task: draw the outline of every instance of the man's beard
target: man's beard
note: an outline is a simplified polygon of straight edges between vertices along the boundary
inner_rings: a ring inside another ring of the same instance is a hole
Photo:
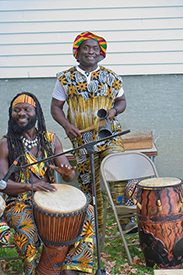
[[[27,125],[23,126],[19,126],[16,121],[12,120],[14,119],[11,120],[12,124],[12,129],[14,133],[19,135],[22,134],[27,131],[34,127],[36,125],[37,117],[35,116],[33,117],[32,117],[30,121],[29,121]]]

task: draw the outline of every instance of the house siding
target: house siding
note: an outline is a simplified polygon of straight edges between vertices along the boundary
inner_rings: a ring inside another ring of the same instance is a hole
[[[75,1],[55,0],[36,0],[23,1],[15,0],[9,0],[5,1],[0,1],[0,78],[17,78],[54,77],[57,72],[77,63],[72,55],[72,42],[78,33],[88,30],[104,37],[108,41],[107,57],[100,63],[122,75],[167,74],[181,74],[183,70],[183,0],[174,1],[170,0],[165,1],[161,0],[148,1],[146,0],[118,0],[108,1],[110,0],[93,1],[89,3],[79,0]]]

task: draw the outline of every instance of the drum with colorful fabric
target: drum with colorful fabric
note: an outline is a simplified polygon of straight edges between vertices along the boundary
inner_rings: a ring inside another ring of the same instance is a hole
[[[182,181],[177,178],[168,178],[154,178],[143,180],[138,183],[137,209],[138,217],[139,235],[141,248],[144,254],[147,266],[153,267],[156,263],[159,267],[166,268],[178,268],[183,262],[183,194]]]
[[[86,214],[86,210],[88,206],[88,203],[85,194],[76,187],[64,184],[54,184],[57,190],[55,192],[51,192],[37,191],[34,196],[34,212],[35,220],[38,230],[41,239],[44,244],[39,264],[37,268],[37,274],[56,274],[55,272],[60,270],[58,263],[63,262],[66,256],[70,245],[74,244],[77,240],[79,235],[80,235]],[[58,270],[54,270],[54,266],[58,266]]]

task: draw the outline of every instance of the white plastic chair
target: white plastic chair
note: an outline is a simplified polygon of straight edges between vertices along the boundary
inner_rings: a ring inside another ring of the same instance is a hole
[[[129,215],[129,214],[134,215],[134,210],[136,214],[136,207],[129,207],[124,205],[119,207],[115,205],[111,193],[109,182],[122,181],[126,181],[134,179],[139,179],[151,177],[157,177],[158,175],[157,171],[154,164],[150,158],[145,155],[141,153],[133,152],[121,152],[117,153],[114,153],[107,156],[102,160],[100,169],[103,182],[107,195],[113,211],[123,243],[126,251],[129,263],[132,264],[132,260],[124,234],[121,227],[118,215],[119,208],[121,213]],[[102,240],[102,247],[104,244],[105,238],[106,216],[104,219],[104,224]]]

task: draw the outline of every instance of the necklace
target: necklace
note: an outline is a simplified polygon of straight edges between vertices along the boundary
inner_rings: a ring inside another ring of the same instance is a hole
[[[30,140],[25,138],[25,137],[22,136],[20,137],[24,146],[27,150],[31,150],[32,148],[37,146],[38,144],[38,137],[36,136],[34,140]]]

